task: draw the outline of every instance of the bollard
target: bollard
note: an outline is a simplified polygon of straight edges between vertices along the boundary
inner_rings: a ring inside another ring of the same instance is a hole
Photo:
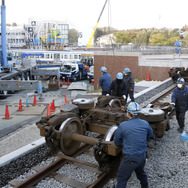
[[[28,95],[26,93],[26,106],[29,107]]]
[[[40,101],[44,101],[44,97],[42,95],[42,81],[38,81],[37,84],[37,91],[39,95],[39,99]]]

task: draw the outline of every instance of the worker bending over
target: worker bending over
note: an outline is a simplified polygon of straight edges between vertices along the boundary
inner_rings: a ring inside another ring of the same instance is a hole
[[[117,187],[115,188],[126,188],[127,182],[131,176],[133,171],[135,171],[136,175],[140,182],[142,188],[148,188],[148,183],[147,176],[144,170],[145,163],[146,157],[147,143],[147,139],[153,137],[153,133],[152,129],[147,121],[139,119],[138,116],[141,110],[139,104],[135,102],[131,102],[128,106],[127,109],[127,113],[129,120],[121,123],[120,124],[117,129],[114,136],[114,142],[117,147],[121,147],[123,144],[122,151],[124,155],[122,159],[118,170],[117,179]]]
[[[123,97],[125,100],[127,92],[127,87],[125,81],[123,79],[123,75],[120,71],[116,76],[116,79],[113,80],[110,86],[109,91],[107,95],[107,96],[110,95],[119,97]]]

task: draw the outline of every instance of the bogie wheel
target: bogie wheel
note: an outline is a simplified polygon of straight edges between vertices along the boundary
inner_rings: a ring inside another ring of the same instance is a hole
[[[104,141],[113,141],[114,135],[115,132],[118,127],[119,126],[114,125],[110,127],[106,133],[104,139]]]
[[[112,99],[109,103],[110,107],[113,108],[118,108],[119,106],[119,109],[122,105],[121,106],[121,101],[118,99]]]
[[[82,135],[83,133],[83,127],[81,122],[79,118],[75,117],[71,118],[69,118],[62,123],[59,130],[60,132],[60,148],[63,153],[67,155],[71,155],[73,154],[79,149],[81,142],[79,142],[72,140],[72,137],[71,137],[73,133],[80,134]]]

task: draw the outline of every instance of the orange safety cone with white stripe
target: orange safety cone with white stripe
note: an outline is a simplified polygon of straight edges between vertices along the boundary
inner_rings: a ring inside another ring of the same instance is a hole
[[[47,116],[50,116],[51,114],[50,105],[48,103],[47,112]]]
[[[21,99],[20,99],[19,103],[19,107],[17,111],[23,111]]]
[[[93,82],[93,78],[91,81],[91,85],[95,84]]]
[[[148,71],[146,81],[150,81],[150,76]]]
[[[69,80],[68,78],[67,85],[69,86],[70,85]]]
[[[36,95],[34,95],[33,105],[37,105]]]
[[[69,103],[68,99],[67,99],[66,95],[64,95],[65,99],[65,103]]]
[[[51,111],[55,111],[55,105],[54,98],[51,104],[50,109]]]
[[[9,112],[8,105],[6,105],[5,113],[5,117],[1,119],[11,119],[13,117],[10,117]]]

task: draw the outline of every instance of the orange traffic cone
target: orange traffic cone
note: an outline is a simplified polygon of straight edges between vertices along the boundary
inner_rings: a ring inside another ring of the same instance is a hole
[[[65,78],[63,76],[63,85],[65,85]]]
[[[50,109],[51,111],[55,111],[55,104],[54,99],[51,104]]]
[[[11,119],[13,117],[10,117],[9,112],[8,105],[6,105],[5,113],[5,117],[1,119]]]
[[[65,99],[65,103],[69,103],[68,99],[67,99],[66,95],[64,95]]]
[[[50,105],[48,103],[47,112],[47,116],[50,116],[51,114]]]
[[[19,107],[17,111],[23,111],[21,99],[20,99],[19,103]]]
[[[36,95],[34,95],[33,105],[37,105]]]
[[[91,81],[91,85],[93,85],[93,78]]]
[[[146,81],[150,81],[149,71],[147,75]]]
[[[67,83],[68,87],[70,85],[69,80],[69,78]]]

